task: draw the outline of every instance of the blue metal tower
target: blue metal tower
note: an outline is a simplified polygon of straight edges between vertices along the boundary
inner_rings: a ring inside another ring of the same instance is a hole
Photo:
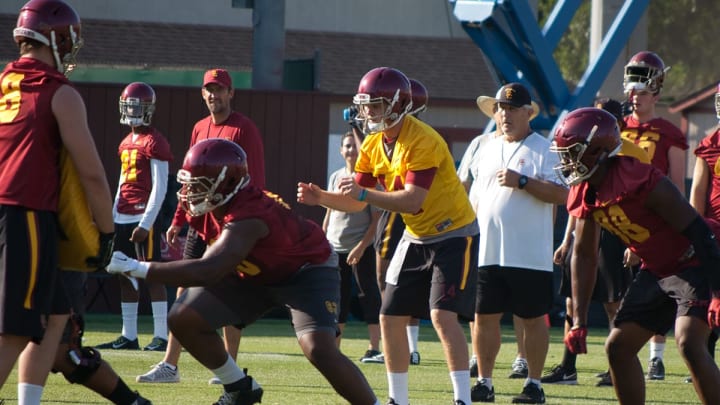
[[[582,77],[574,89],[568,87],[553,57],[553,53],[573,17],[583,0],[558,0],[544,27],[540,29],[535,15],[527,0],[448,0],[453,4],[454,14],[470,37],[481,49],[499,85],[510,82],[521,82],[531,90],[533,97],[541,107],[541,113],[533,122],[533,127],[538,130],[550,130],[561,116],[568,111],[591,104],[596,94],[648,5],[649,0],[626,0],[605,35],[596,58],[590,61]]]

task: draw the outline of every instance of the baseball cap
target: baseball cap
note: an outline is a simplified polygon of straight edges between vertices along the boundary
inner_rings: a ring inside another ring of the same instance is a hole
[[[223,69],[211,69],[205,72],[203,82],[203,88],[209,84],[214,83],[227,88],[232,88],[232,80],[227,70]]]
[[[529,92],[526,87],[519,83],[510,83],[501,87],[498,91],[495,97],[483,96],[479,96],[476,101],[479,108],[484,114],[491,118],[494,118],[494,108],[497,103],[501,103],[510,105],[515,107],[532,106],[532,111],[531,120],[537,116],[539,112],[539,106],[532,100]]]

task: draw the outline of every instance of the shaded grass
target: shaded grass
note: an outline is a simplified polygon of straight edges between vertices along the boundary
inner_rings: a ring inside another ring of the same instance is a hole
[[[265,392],[262,405],[315,404],[344,404],[343,400],[332,389],[323,377],[307,361],[302,354],[288,320],[264,319],[246,329],[241,344],[238,363],[263,385]],[[207,381],[212,375],[187,353],[183,353],[180,362],[181,382],[177,384],[140,384],[135,382],[135,376],[147,372],[152,365],[162,360],[163,353],[155,352],[105,350],[102,354],[131,388],[139,391],[156,405],[185,404],[211,404],[221,395],[221,386],[208,386]],[[579,386],[544,385],[548,404],[617,404],[612,387],[594,387],[597,380],[594,375],[607,369],[603,348],[606,330],[592,329],[588,341],[589,354],[578,357]],[[413,405],[451,404],[452,400],[452,388],[440,345],[430,324],[422,324],[420,331],[421,364],[410,368],[410,397]],[[665,356],[666,380],[647,382],[647,404],[695,404],[699,402],[691,384],[682,383],[688,373],[674,346],[674,340],[669,336]],[[387,395],[387,383],[384,365],[362,364],[357,361],[367,349],[366,328],[361,322],[349,322],[342,343],[343,352],[359,366],[383,404]],[[512,327],[503,327],[503,345],[498,356],[493,380],[496,392],[496,403],[510,403],[512,397],[521,391],[523,381],[506,379],[516,352]],[[46,386],[43,404],[108,404],[105,399],[80,386],[68,384],[61,375],[51,375]],[[115,339],[119,333],[121,322],[118,315],[88,315],[86,326],[85,344],[91,346]],[[553,327],[546,368],[560,362],[563,351],[561,329]],[[14,371],[0,393],[6,405],[17,404],[16,384],[18,375]],[[139,321],[140,345],[148,344],[152,338],[152,324],[150,316],[141,316]],[[646,347],[640,354],[641,363],[646,366],[648,355]]]

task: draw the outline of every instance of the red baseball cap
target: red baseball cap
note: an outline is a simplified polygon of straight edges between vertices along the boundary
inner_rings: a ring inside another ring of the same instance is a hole
[[[203,88],[209,84],[214,83],[227,88],[232,88],[232,80],[227,70],[221,69],[211,69],[205,72],[203,82]]]

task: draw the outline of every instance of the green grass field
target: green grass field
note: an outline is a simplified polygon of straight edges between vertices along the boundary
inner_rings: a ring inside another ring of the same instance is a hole
[[[247,328],[242,339],[238,363],[263,385],[265,392],[262,404],[267,405],[314,404],[344,404],[324,379],[303,357],[288,321],[267,319]],[[221,387],[206,384],[212,374],[184,352],[180,362],[181,382],[177,384],[140,384],[135,382],[135,376],[146,372],[154,364],[162,359],[163,354],[158,352],[126,351],[106,350],[103,355],[132,388],[139,391],[156,405],[193,404],[211,404],[220,396]],[[544,385],[548,404],[616,404],[613,388],[595,386],[595,374],[606,370],[607,366],[603,350],[605,330],[595,329],[590,331],[588,343],[589,354],[578,358],[579,385],[574,386]],[[435,333],[430,325],[422,325],[420,332],[421,365],[410,367],[410,398],[413,405],[451,404],[452,389],[439,342]],[[675,349],[674,340],[669,338],[665,356],[666,380],[647,382],[647,404],[695,404],[699,402],[691,384],[684,383],[687,372]],[[361,322],[350,322],[342,343],[342,350],[359,366],[383,404],[387,396],[387,385],[384,366],[377,364],[362,364],[357,361],[367,348],[366,329]],[[510,403],[512,397],[521,391],[523,380],[511,380],[506,378],[516,350],[512,328],[503,328],[503,345],[499,354],[494,376],[497,403]],[[50,375],[45,391],[43,404],[106,404],[106,400],[83,387],[68,384],[61,375]],[[118,315],[89,315],[86,324],[85,344],[90,346],[115,339],[120,329],[121,322]],[[561,360],[563,346],[560,328],[553,328],[546,369]],[[16,383],[18,375],[14,372],[0,391],[0,398],[5,399],[5,405],[17,404]],[[140,316],[140,346],[151,341],[151,318]],[[643,365],[647,363],[647,349],[640,354]]]

